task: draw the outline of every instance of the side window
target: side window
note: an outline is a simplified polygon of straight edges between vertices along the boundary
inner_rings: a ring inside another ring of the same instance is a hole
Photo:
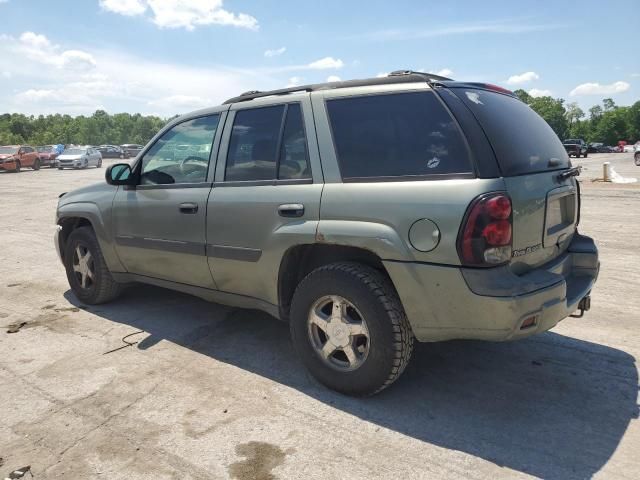
[[[230,140],[225,172],[225,180],[232,181],[267,180],[276,178],[277,154],[278,144],[285,105],[278,106],[241,110],[236,113]]]
[[[225,181],[248,181],[286,179],[302,179],[311,178],[305,133],[300,103],[252,109],[240,110],[236,114],[229,144],[225,174]]]
[[[206,180],[212,146],[218,124],[219,115],[213,115],[190,120],[176,125],[162,135],[147,152],[142,159],[140,184],[150,184],[199,183]]]
[[[300,179],[311,178],[311,172],[309,164],[305,131],[302,116],[301,108],[299,104],[289,104],[287,110],[287,116],[284,128],[281,146],[278,175],[278,179]]]
[[[416,176],[472,172],[470,158],[463,138],[455,122],[432,92],[412,92],[408,93],[376,95],[328,100],[327,106],[342,177],[350,178]]]

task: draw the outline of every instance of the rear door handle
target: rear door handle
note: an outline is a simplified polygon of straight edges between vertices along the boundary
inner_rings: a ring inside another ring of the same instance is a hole
[[[296,204],[283,204],[278,207],[278,212],[280,216],[285,217],[300,217],[304,215],[304,204],[294,203]]]
[[[186,203],[181,203],[179,207],[180,212],[186,214],[193,214],[197,213],[198,209],[198,204],[189,202],[184,202]]]

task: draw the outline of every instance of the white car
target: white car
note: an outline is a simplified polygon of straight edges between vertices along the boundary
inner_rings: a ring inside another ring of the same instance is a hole
[[[94,166],[98,168],[102,166],[102,154],[97,150],[90,147],[73,147],[65,150],[62,154],[57,157],[57,161],[58,169],[62,170],[64,168],[86,168],[90,166]]]

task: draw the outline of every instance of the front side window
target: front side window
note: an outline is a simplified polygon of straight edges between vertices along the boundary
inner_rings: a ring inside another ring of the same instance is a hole
[[[241,110],[236,113],[230,140],[225,172],[225,181],[252,181],[285,179],[302,179],[311,178],[308,157],[306,140],[300,104],[293,104]]]
[[[144,185],[186,183],[198,183],[205,182],[207,174],[212,147],[220,115],[211,115],[190,120],[176,125],[162,135],[145,154],[142,160],[140,183]]]
[[[432,91],[342,98],[327,101],[327,105],[334,141],[343,179],[375,177],[404,177],[464,173],[472,172],[471,163],[464,139],[452,117],[442,105]]]

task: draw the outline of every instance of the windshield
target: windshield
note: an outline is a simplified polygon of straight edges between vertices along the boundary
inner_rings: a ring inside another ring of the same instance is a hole
[[[68,149],[63,152],[63,155],[81,155],[85,153],[87,151],[83,149]]]
[[[41,153],[44,153],[52,151],[53,146],[39,146],[38,148],[37,146],[37,151]]]
[[[493,147],[503,176],[511,176],[541,172],[569,167],[569,160],[563,145],[554,131],[538,114],[527,105],[515,97],[485,90],[469,88],[455,88],[451,90],[466,104],[476,117]]]
[[[3,146],[5,147],[0,147],[0,154],[13,154],[17,153],[18,149],[17,147],[9,147]]]

